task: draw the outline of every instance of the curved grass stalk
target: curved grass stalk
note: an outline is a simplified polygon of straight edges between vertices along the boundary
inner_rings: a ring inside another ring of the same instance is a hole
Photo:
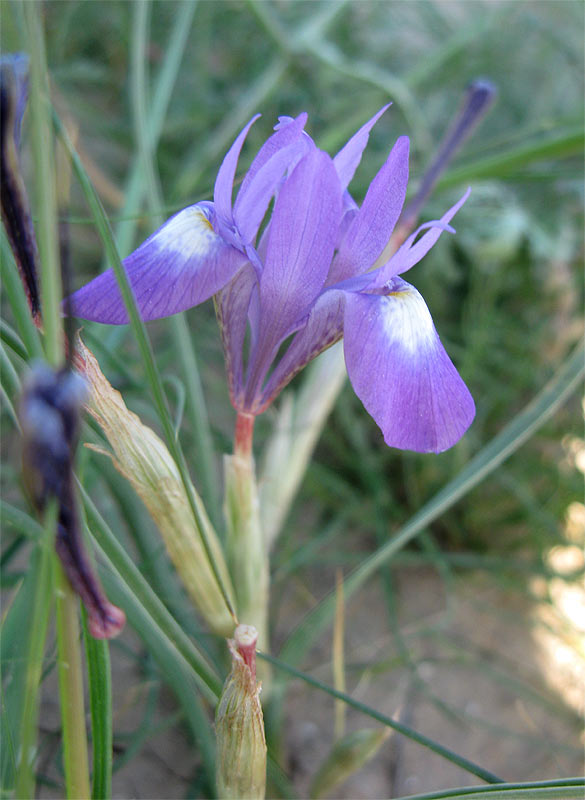
[[[489,783],[499,783],[504,782],[492,773],[413,729],[370,707],[356,700],[346,693],[339,691],[291,666],[283,661],[263,653],[258,653],[259,657],[267,661],[279,669],[330,695],[337,700],[341,701],[355,709],[391,728],[472,774]]]

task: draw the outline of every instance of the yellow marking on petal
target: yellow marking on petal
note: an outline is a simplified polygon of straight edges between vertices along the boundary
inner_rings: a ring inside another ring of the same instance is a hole
[[[200,208],[187,208],[180,212],[158,231],[156,239],[158,246],[163,249],[181,254],[185,259],[193,257],[203,257],[212,250],[218,238],[210,222]]]
[[[211,223],[204,213],[198,209],[194,211],[195,215],[199,218],[198,222],[206,226],[209,230],[214,231]]]

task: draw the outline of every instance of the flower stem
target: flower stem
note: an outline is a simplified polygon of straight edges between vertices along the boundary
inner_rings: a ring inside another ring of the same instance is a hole
[[[255,419],[255,415],[238,411],[236,421],[234,439],[234,454],[246,459],[251,458],[252,451],[253,433]]]
[[[237,600],[237,614],[239,622],[256,627],[259,635],[259,646],[263,649],[267,648],[268,570],[268,554],[260,521],[259,500],[252,450],[254,415],[238,412],[236,424],[233,456],[225,456],[224,462],[225,474],[225,511],[227,523],[227,555]]]
[[[31,65],[31,80],[30,103],[33,151],[36,177],[39,250],[41,267],[41,290],[42,314],[45,333],[45,351],[47,360],[55,369],[64,362],[63,326],[60,307],[62,288],[58,241],[56,184],[54,162],[54,141],[50,113],[50,101],[41,5],[37,3],[23,3]],[[65,774],[68,798],[85,798],[90,796],[84,705],[82,664],[80,647],[77,599],[55,554],[53,558],[57,613],[58,649]],[[53,541],[54,527],[45,534]],[[50,519],[56,527],[57,517],[56,512]]]
[[[89,770],[84,705],[83,677],[80,644],[80,633],[78,613],[78,600],[65,574],[57,557],[54,556],[54,572],[56,592],[56,606],[59,685],[60,689],[63,738],[63,754],[66,782],[67,797],[71,800],[90,797]]]

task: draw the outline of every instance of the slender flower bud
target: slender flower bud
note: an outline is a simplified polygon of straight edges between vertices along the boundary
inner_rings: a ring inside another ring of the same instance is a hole
[[[398,229],[403,229],[408,233],[413,227],[424,204],[430,195],[437,181],[447,168],[453,157],[472,133],[491,107],[497,95],[497,89],[495,85],[487,80],[478,79],[471,82],[466,88],[465,94],[458,111],[451,125],[437,151],[430,166],[426,170],[416,194],[410,203],[405,207],[398,224]]]
[[[111,457],[116,468],[132,485],[144,503],[161,534],[170,557],[193,602],[214,632],[224,636],[233,630],[234,622],[206,553],[201,533],[196,524],[182,480],[175,462],[162,440],[132,412],[128,410],[119,392],[115,391],[103,374],[95,357],[78,336],[76,355],[76,364],[89,383],[89,412],[99,423],[114,453],[91,447]],[[229,576],[219,541],[198,495],[193,488],[194,496],[206,529],[205,534],[221,578],[230,598],[233,594]]]
[[[255,680],[256,662],[255,649],[258,636],[256,629],[248,625],[239,625],[234,632],[234,639],[228,641],[232,659],[232,667],[223,689],[216,711],[217,760],[217,782],[218,796],[223,800],[262,800],[265,795],[266,767],[266,747],[263,716],[259,697],[261,686]]]

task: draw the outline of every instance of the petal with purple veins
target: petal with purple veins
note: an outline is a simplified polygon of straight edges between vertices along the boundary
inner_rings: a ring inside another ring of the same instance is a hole
[[[275,367],[266,384],[261,400],[260,411],[264,410],[282,390],[309,362],[326,349],[341,339],[343,332],[343,323],[345,299],[345,293],[333,290],[325,292],[320,296],[312,309],[305,325],[296,333],[284,355]]]
[[[256,274],[252,265],[250,264],[243,267],[238,273],[215,297],[216,312],[220,327],[232,403],[237,407],[240,403],[243,386],[243,350],[250,304],[254,288],[257,286]]]
[[[349,378],[357,395],[382,431],[388,446],[421,452],[442,452],[457,442],[472,422],[475,412],[473,399],[439,340],[426,304],[416,289],[400,279],[395,279],[393,291],[387,295],[347,294],[344,324],[344,349]]]
[[[281,342],[298,328],[322,288],[334,250],[341,211],[341,190],[331,157],[314,147],[299,163],[285,182],[276,202],[269,228],[265,262],[260,281],[260,320],[257,347],[252,348],[246,390],[246,402],[248,406],[256,403],[264,378]]]
[[[274,194],[285,171],[294,165],[312,144],[308,136],[302,134],[307,118],[307,113],[302,113],[295,119],[282,125],[269,138],[259,150],[244,178],[234,205],[234,219],[244,242],[251,242],[256,234],[271,198]]]
[[[238,271],[247,260],[246,256],[226,243],[213,229],[211,222],[213,218],[213,206],[209,203],[201,203],[182,210],[169,220],[123,261],[142,318],[147,321],[164,317],[183,311],[204,301],[221,289]],[[64,303],[68,314],[86,319],[111,324],[125,324],[129,319],[112,269],[103,273],[76,292]]]
[[[408,179],[408,163],[409,141],[407,137],[399,137],[387,160],[370,185],[362,206],[353,219],[342,242],[332,265],[328,283],[332,284],[366,271],[371,268],[386,246],[403,207]]]

